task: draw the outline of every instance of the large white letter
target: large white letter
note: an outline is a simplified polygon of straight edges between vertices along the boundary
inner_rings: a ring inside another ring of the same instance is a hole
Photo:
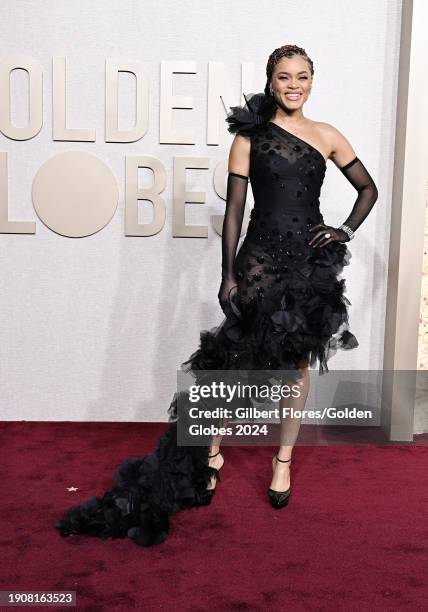
[[[43,103],[42,70],[39,64],[32,58],[28,56],[14,55],[5,59],[0,64],[0,131],[7,137],[16,140],[26,140],[32,138],[39,133],[42,127],[43,117]],[[11,97],[10,84],[10,75],[11,71],[20,68],[28,72],[29,82],[29,101],[28,124],[24,127],[17,127],[11,124],[10,120],[11,114],[10,101]]]
[[[119,59],[113,60],[106,60],[106,78],[105,101],[106,105],[105,128],[105,142],[135,142],[144,136],[148,128],[148,121],[149,87],[147,79],[145,78],[142,65]],[[136,80],[136,122],[134,127],[129,130],[119,130],[118,125],[118,72],[127,72],[133,74]]]
[[[54,141],[77,141],[81,142],[90,141],[92,142],[96,140],[96,130],[73,128],[67,128],[66,111],[67,104],[66,95],[66,57],[53,57],[53,63],[52,102],[52,136]]]

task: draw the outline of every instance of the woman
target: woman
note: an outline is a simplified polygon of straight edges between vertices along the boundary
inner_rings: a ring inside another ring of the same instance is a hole
[[[303,115],[303,106],[311,91],[314,71],[312,62],[303,48],[286,44],[271,53],[266,67],[267,80],[264,92],[246,98],[246,107],[233,107],[227,118],[229,131],[236,134],[230,150],[225,214],[222,237],[222,280],[218,296],[226,318],[216,329],[201,331],[199,347],[181,367],[196,374],[214,370],[288,370],[300,386],[299,397],[280,403],[280,407],[303,409],[309,389],[308,367],[319,363],[320,374],[328,370],[327,362],[338,348],[351,349],[359,344],[349,329],[345,280],[337,278],[351,257],[346,245],[369,213],[378,196],[373,180],[345,137],[330,124],[310,120]],[[187,393],[175,393],[169,409],[170,424],[160,438],[156,450],[145,457],[130,457],[119,466],[116,476],[117,484],[101,498],[93,497],[81,505],[70,509],[55,525],[62,535],[83,534],[104,538],[129,536],[136,544],[146,546],[160,543],[166,538],[169,527],[168,516],[180,508],[210,504],[224,459],[220,451],[220,437],[212,438],[207,446],[177,445],[177,425],[186,418]],[[328,158],[332,160],[358,192],[351,214],[338,229],[325,224],[318,205]],[[282,419],[279,449],[272,461],[273,476],[268,491],[270,503],[276,509],[287,505],[291,492],[289,468],[300,421],[284,415]],[[246,236],[236,255],[250,178],[255,202]]]

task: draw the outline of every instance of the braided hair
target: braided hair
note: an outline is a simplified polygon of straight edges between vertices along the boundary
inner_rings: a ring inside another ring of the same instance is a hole
[[[266,68],[266,73],[267,79],[264,91],[265,95],[269,96],[270,92],[269,85],[270,85],[274,68],[279,61],[284,57],[292,57],[296,55],[301,55],[309,64],[312,77],[314,73],[313,63],[304,49],[296,45],[289,45],[284,45],[274,50],[269,57]]]

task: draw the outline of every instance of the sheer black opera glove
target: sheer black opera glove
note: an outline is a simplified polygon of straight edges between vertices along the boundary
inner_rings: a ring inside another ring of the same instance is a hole
[[[312,232],[319,230],[309,243],[313,246],[323,246],[335,240],[342,242],[347,242],[353,237],[353,233],[363,222],[371,210],[378,197],[378,190],[371,176],[359,158],[356,157],[340,169],[344,175],[352,185],[356,189],[358,193],[355,203],[349,216],[339,229],[320,224],[312,227],[309,231]],[[327,239],[326,234],[331,234]],[[345,228],[349,228],[347,233]]]
[[[248,187],[248,177],[233,172],[229,172],[227,181],[226,206],[224,217],[222,233],[222,280],[218,295],[219,302],[222,309],[226,316],[230,311],[230,300],[237,290],[237,282],[234,271],[234,263],[242,226]]]

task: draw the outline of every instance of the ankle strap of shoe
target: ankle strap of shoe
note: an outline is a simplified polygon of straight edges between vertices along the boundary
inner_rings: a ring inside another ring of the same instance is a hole
[[[212,458],[215,457],[220,454],[220,449],[218,452],[212,455],[208,455],[208,458]]]
[[[284,463],[291,462],[291,458],[287,460],[282,460],[278,458],[278,455],[275,456],[277,461],[280,462]]]

